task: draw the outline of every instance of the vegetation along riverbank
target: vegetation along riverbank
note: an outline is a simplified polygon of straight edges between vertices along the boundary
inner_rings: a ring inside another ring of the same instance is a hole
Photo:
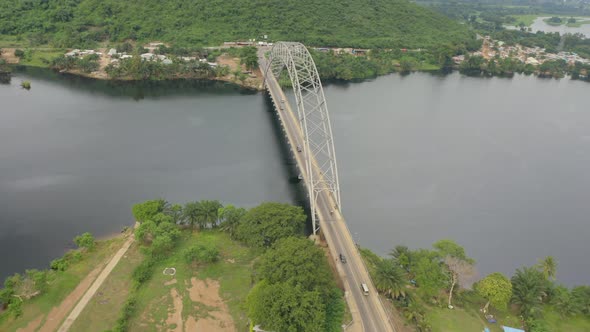
[[[133,230],[127,228],[120,236],[97,242],[88,232],[75,238],[76,249],[53,261],[49,270],[31,270],[7,278],[0,293],[0,329],[10,331],[17,329],[51,331],[59,327],[114,254],[126,240],[134,240],[121,259],[70,324],[73,330],[96,331],[190,330],[247,331],[255,324],[268,330],[293,331],[339,331],[350,319],[343,297],[343,292],[323,245],[316,245],[304,235],[306,216],[300,207],[277,203],[263,203],[249,210],[222,204],[214,200],[205,200],[178,205],[159,199],[137,204],[132,208],[139,225]],[[553,331],[587,331],[590,327],[590,286],[564,287],[556,281],[557,262],[551,257],[542,258],[535,266],[518,268],[511,279],[500,273],[493,273],[481,279],[477,276],[475,260],[469,257],[461,246],[451,240],[440,240],[430,249],[410,249],[401,245],[393,248],[388,257],[380,257],[366,249],[360,249],[376,287],[399,319],[401,331],[470,331],[488,329],[501,332],[500,325],[520,327],[532,332]]]

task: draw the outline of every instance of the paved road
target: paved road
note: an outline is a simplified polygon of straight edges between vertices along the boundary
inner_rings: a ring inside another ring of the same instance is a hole
[[[346,256],[347,264],[341,264],[338,259],[337,268],[344,283],[346,292],[346,299],[353,317],[353,324],[346,330],[351,331],[382,332],[395,331],[373,285],[356,246],[353,241],[345,221],[343,217],[338,210],[334,208],[337,204],[331,194],[321,193],[318,198],[317,207],[317,213],[320,220],[320,225],[333,257],[337,257],[340,253]],[[301,127],[284,94],[274,76],[269,72],[266,78],[267,88],[276,105],[284,105],[282,110],[279,106],[278,114],[291,147],[299,146],[305,147]],[[306,182],[308,178],[305,165],[306,159],[305,153],[293,151],[301,172]],[[262,70],[267,67],[267,61],[264,57],[264,52],[268,51],[268,48],[259,48],[259,63]],[[361,283],[366,283],[369,288],[369,295],[363,295],[360,287]],[[321,177],[317,167],[313,167],[314,177]],[[284,104],[280,100],[285,100]]]

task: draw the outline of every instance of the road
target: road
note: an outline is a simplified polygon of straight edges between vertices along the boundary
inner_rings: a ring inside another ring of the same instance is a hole
[[[384,332],[395,331],[381,302],[377,292],[371,281],[369,275],[344,219],[339,210],[334,208],[336,206],[335,200],[330,193],[322,192],[317,199],[316,209],[320,222],[321,231],[325,237],[332,256],[335,258],[342,254],[346,256],[347,260],[345,264],[337,262],[337,269],[344,284],[346,293],[346,299],[353,317],[353,323],[346,331]],[[306,183],[309,177],[306,173],[306,154],[302,152],[296,152],[295,146],[305,147],[303,133],[297,118],[273,74],[269,71],[266,81],[266,86],[276,106],[283,105],[283,109],[278,108],[279,119],[285,131],[286,137],[291,146],[300,171]],[[259,65],[262,70],[267,67],[268,62],[263,55],[269,48],[259,48]],[[364,295],[360,288],[361,283],[366,283],[369,288],[369,295]],[[321,177],[317,167],[313,167],[314,177]],[[315,159],[311,163],[316,164]]]

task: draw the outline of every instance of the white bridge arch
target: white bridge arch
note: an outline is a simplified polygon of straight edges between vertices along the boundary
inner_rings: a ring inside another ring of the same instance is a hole
[[[341,206],[339,181],[334,143],[327,105],[322,86],[316,66],[309,52],[303,44],[295,42],[279,42],[274,44],[268,56],[268,68],[262,68],[268,76],[269,69],[276,79],[280,81],[282,73],[286,72],[291,82],[296,103],[297,115],[304,140],[304,147],[303,151],[305,158],[306,173],[308,177],[307,186],[311,210],[313,233],[316,234],[318,227],[316,210],[319,193],[326,192],[331,193],[337,205],[333,208],[340,210]]]

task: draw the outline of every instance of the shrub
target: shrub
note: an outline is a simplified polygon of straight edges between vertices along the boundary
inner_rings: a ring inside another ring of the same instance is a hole
[[[127,327],[129,319],[135,313],[137,301],[135,295],[131,295],[127,300],[122,308],[120,317],[117,320],[115,328],[111,331],[120,332],[127,331]]]
[[[10,314],[11,314],[16,318],[21,316],[23,312],[22,307],[22,301],[18,300],[14,301],[11,301],[8,305],[7,309]]]
[[[24,51],[20,49],[17,49],[14,51],[14,55],[19,58],[23,58],[25,54],[25,52]]]
[[[136,284],[136,288],[142,284],[147,281],[151,278],[153,272],[154,260],[150,258],[145,259],[140,265],[136,267],[134,271],[133,270],[132,278]]]
[[[60,271],[65,271],[69,267],[69,263],[63,256],[62,258],[58,258],[53,260],[50,264],[50,268],[53,270]]]
[[[174,242],[169,235],[162,235],[155,238],[151,245],[150,250],[151,256],[158,259],[162,258],[169,252],[174,248]]]
[[[217,261],[219,258],[219,251],[214,246],[210,245],[198,244],[184,250],[183,255],[184,259],[187,264],[198,263],[211,263]]]
[[[83,257],[82,258],[82,253],[78,251],[68,251],[63,257],[55,259],[50,263],[50,268],[53,270],[60,271],[64,271],[73,263],[75,263],[81,261]]]
[[[95,247],[95,240],[91,233],[87,232],[86,232],[81,235],[75,237],[73,241],[80,248],[85,248],[89,250],[90,250]]]

